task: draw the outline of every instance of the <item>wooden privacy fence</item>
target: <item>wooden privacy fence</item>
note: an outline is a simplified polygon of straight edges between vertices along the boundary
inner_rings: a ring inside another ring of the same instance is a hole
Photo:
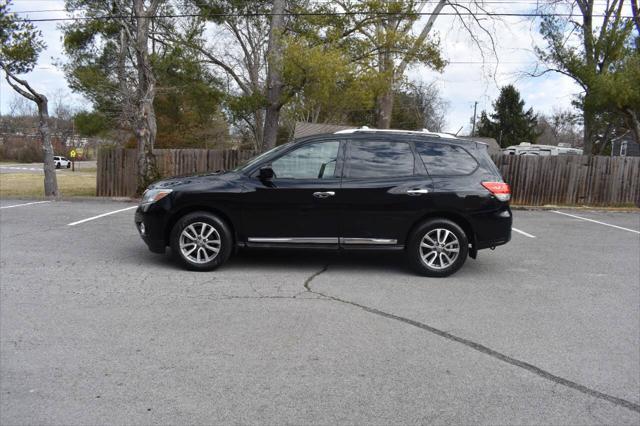
[[[620,206],[640,206],[640,157],[551,156],[547,157],[494,155],[493,160],[501,171],[505,181],[512,186],[512,204],[537,206],[550,204],[559,205]],[[233,168],[255,155],[253,151],[187,149],[154,150],[160,175],[166,177],[220,170]],[[97,169],[97,196],[131,196],[135,194],[137,166],[136,151],[118,148],[101,150],[98,154]]]
[[[492,157],[502,174],[505,181],[512,186],[512,204],[536,206],[545,205],[631,206],[640,206],[640,157],[618,157],[554,156],[541,157],[531,156],[512,156],[499,154]]]
[[[256,154],[252,151],[191,149],[160,149],[154,151],[159,172],[162,177],[167,177],[233,169]],[[103,149],[98,152],[97,165],[97,196],[131,196],[135,195],[137,184],[137,151],[133,149],[114,148],[116,149]]]

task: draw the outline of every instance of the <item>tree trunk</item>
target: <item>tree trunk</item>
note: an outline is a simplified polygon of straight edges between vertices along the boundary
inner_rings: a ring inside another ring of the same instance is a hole
[[[267,106],[265,118],[264,129],[263,151],[265,151],[275,147],[277,140],[277,135],[279,126],[279,122],[280,106],[271,104]]]
[[[389,129],[391,124],[391,118],[393,110],[394,98],[395,79],[394,66],[389,49],[385,47],[379,56],[379,72],[383,75],[386,80],[386,85],[384,91],[376,96],[376,127],[380,129]]]
[[[593,152],[593,129],[595,122],[594,118],[593,113],[586,108],[583,107],[583,155],[587,155],[591,156]]]
[[[153,152],[153,149],[157,131],[155,115],[153,105],[153,100],[148,98],[141,101],[138,122],[136,127],[136,131],[138,155],[138,186],[137,191],[140,195],[148,186],[151,183],[159,177]]]
[[[138,159],[138,186],[137,191],[139,195],[146,189],[148,185],[159,177],[153,152],[157,131],[156,117],[153,104],[155,96],[156,82],[151,65],[148,52],[149,31],[150,19],[148,15],[153,15],[157,7],[157,2],[153,2],[148,11],[144,11],[144,0],[135,0],[134,6],[136,14],[136,35],[135,45],[137,74],[138,80],[137,95],[138,107],[135,132],[137,137]]]
[[[393,87],[389,86],[388,90],[387,90],[376,98],[376,127],[380,129],[389,129],[391,124],[391,118],[393,110],[394,100],[394,96]]]
[[[263,147],[264,135],[264,110],[260,109],[254,112],[255,124],[254,122],[255,129],[254,133],[255,141],[256,146],[255,147],[256,151],[260,151]]]
[[[630,108],[626,108],[624,111],[627,118],[628,123],[629,121],[629,126],[634,137],[636,143],[640,144],[640,121],[638,115],[635,111]]]
[[[48,106],[48,101],[45,95],[40,95],[36,103],[38,108],[39,120],[39,131],[42,139],[43,149],[44,191],[46,197],[57,197],[61,194],[58,189],[56,172],[55,171],[54,154],[48,122],[49,121]]]
[[[285,0],[274,0],[273,3],[270,34],[267,55],[268,62],[266,95],[267,103],[265,117],[263,141],[263,150],[268,150],[275,146],[277,137],[280,111],[282,106],[282,102],[281,98],[283,85],[282,78],[283,55],[282,34],[284,27],[284,12]]]
[[[583,17],[583,41],[587,68],[598,74],[596,60],[594,57],[594,44],[592,28],[592,19],[593,1],[589,0],[581,3],[578,3]],[[589,156],[593,155],[593,149],[595,118],[590,106],[589,98],[590,96],[589,89],[587,89],[583,105],[584,139],[583,154]]]

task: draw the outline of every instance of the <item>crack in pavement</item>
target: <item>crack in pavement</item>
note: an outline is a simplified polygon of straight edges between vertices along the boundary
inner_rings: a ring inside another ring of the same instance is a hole
[[[353,306],[370,313],[407,324],[421,329],[454,342],[459,343],[477,351],[504,362],[528,371],[538,376],[555,383],[578,391],[584,394],[597,398],[602,399],[614,404],[631,410],[640,413],[640,405],[633,402],[598,391],[578,383],[553,374],[541,368],[526,362],[509,356],[483,345],[414,320],[389,313],[354,302],[319,292],[311,288],[311,282],[320,275],[328,270],[329,266],[327,263],[323,268],[306,279],[304,283],[304,288],[309,292],[337,302]]]

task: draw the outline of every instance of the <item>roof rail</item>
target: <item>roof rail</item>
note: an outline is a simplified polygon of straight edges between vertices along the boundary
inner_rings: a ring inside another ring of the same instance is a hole
[[[455,136],[445,133],[431,132],[426,129],[423,129],[419,131],[404,130],[396,129],[380,129],[370,128],[366,126],[363,126],[359,128],[348,129],[337,131],[333,134],[342,134],[365,133],[393,133],[414,134],[432,136],[443,138],[455,139]]]

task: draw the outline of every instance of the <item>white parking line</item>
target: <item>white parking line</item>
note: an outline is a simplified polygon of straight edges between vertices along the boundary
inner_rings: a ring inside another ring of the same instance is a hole
[[[521,230],[512,227],[512,230],[525,236],[531,238],[536,238],[535,236]]]
[[[558,211],[552,211],[552,212],[563,215],[595,223],[615,228],[619,229],[638,234],[640,234],[640,231],[638,231],[631,229],[611,224],[591,219],[571,214]]]
[[[5,209],[17,207],[26,206],[30,205],[46,203],[50,203],[52,201],[40,201],[36,202],[32,202],[14,205],[0,207],[0,209]]]
[[[130,207],[129,207],[113,211],[102,214],[88,218],[84,219],[74,222],[68,224],[68,226],[74,226],[80,224],[100,218],[110,215],[129,210],[139,207],[137,206],[132,206]]]

